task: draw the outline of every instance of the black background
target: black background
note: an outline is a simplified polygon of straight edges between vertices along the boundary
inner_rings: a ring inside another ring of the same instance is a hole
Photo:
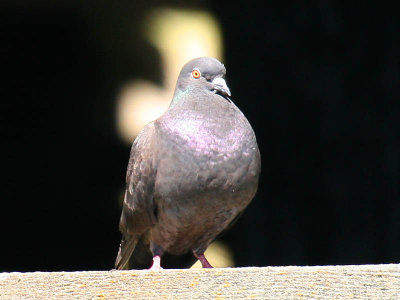
[[[400,26],[399,1],[363,2],[356,4],[339,4],[334,1],[261,3],[246,0],[230,4],[219,1],[158,2],[167,6],[208,9],[220,20],[224,36],[224,63],[228,69],[227,80],[235,101],[253,125],[261,151],[263,167],[258,194],[238,223],[223,239],[233,249],[238,266],[386,263],[400,261],[400,83]],[[2,1],[0,5],[1,127],[1,199],[0,210],[1,246],[0,271],[57,270],[92,270],[112,268],[120,241],[118,200],[121,196],[130,147],[122,142],[116,134],[115,109],[117,91],[126,80],[140,76],[161,84],[160,56],[141,36],[141,19],[157,2],[141,1]]]

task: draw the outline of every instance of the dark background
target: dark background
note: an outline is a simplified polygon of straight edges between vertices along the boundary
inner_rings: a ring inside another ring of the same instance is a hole
[[[338,4],[331,0],[301,4],[296,2],[260,4],[246,0],[230,4],[219,1],[184,1],[186,7],[209,9],[219,20],[223,30],[228,83],[233,93],[233,99],[249,119],[257,135],[262,156],[263,168],[258,194],[239,222],[223,239],[233,249],[238,266],[386,263],[400,261],[400,104],[400,26],[399,1],[363,2],[359,4]],[[0,216],[1,240],[0,271],[57,270],[92,270],[112,268],[120,241],[118,200],[122,193],[130,146],[123,143],[116,134],[115,121],[116,93],[126,79],[140,77],[161,83],[159,54],[141,37],[139,25],[144,14],[158,3],[147,1],[94,1],[2,1],[0,5],[1,128],[1,193]],[[159,1],[165,5],[183,6],[178,2]]]

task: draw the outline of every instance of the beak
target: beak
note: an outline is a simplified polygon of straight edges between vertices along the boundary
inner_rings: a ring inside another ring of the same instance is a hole
[[[214,88],[217,92],[221,92],[223,95],[228,96],[230,97],[231,95],[230,89],[228,87],[225,81],[222,77],[216,77],[212,82],[214,86]]]

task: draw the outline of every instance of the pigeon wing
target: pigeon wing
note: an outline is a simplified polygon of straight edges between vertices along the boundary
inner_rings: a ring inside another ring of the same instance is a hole
[[[156,223],[154,196],[154,190],[156,173],[154,151],[154,135],[155,137],[154,123],[152,122],[145,126],[132,145],[126,176],[126,187],[122,211],[119,228],[123,236],[115,265],[115,269],[124,269],[129,268],[128,263],[137,243],[143,234],[151,228]]]

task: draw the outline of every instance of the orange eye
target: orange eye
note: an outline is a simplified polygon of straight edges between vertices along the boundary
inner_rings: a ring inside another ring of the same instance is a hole
[[[201,74],[199,70],[198,69],[194,69],[192,72],[192,76],[196,79],[200,78]]]

